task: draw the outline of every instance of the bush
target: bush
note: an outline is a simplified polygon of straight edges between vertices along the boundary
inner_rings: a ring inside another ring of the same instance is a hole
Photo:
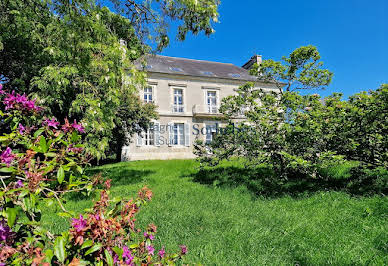
[[[152,241],[157,228],[153,224],[140,236],[141,230],[135,228],[134,216],[145,202],[151,199],[152,192],[144,187],[139,193],[138,199],[127,201],[116,199],[109,201],[108,192],[110,181],[103,181],[101,176],[88,177],[83,170],[88,163],[89,156],[85,153],[81,134],[85,132],[83,126],[75,121],[71,124],[66,118],[62,125],[54,118],[42,118],[44,109],[28,98],[15,92],[10,93],[3,91],[0,83],[0,109],[2,134],[0,138],[0,178],[2,189],[0,193],[0,265],[10,264],[37,265],[62,264],[77,265],[85,264],[100,265],[125,265],[161,263],[169,264],[180,259],[188,251],[183,245],[180,254],[167,255],[163,249],[156,254],[153,249]],[[40,219],[42,212],[46,211],[45,205],[58,204],[62,210],[59,215],[72,218],[75,214],[64,209],[61,198],[66,193],[75,192],[87,195],[103,183],[100,200],[96,202],[94,208],[72,221],[72,228],[58,236],[54,235],[40,226]]]
[[[354,175],[350,173],[351,166],[349,162],[356,161],[373,168],[388,167],[388,137],[386,133],[388,126],[385,114],[388,112],[388,85],[384,85],[375,91],[356,94],[347,101],[341,100],[342,95],[337,93],[323,99],[317,94],[305,95],[289,91],[280,93],[255,89],[251,82],[239,88],[236,95],[225,98],[220,109],[229,122],[226,129],[220,130],[213,142],[207,145],[197,142],[195,146],[195,152],[198,156],[202,166],[215,166],[223,160],[228,160],[236,157],[245,159],[245,166],[252,170],[263,163],[269,166],[275,173],[274,178],[280,183],[295,179],[302,179],[306,177],[321,180],[345,178],[344,182],[353,182],[351,186],[356,184]],[[246,118],[236,126],[235,122],[242,109]],[[365,179],[375,176],[360,170]],[[358,183],[360,187],[364,181]],[[380,184],[382,180],[374,184]]]

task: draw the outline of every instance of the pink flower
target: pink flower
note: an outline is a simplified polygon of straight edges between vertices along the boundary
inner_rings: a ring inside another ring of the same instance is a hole
[[[0,223],[0,241],[3,242],[3,241],[6,242],[12,238],[13,234],[13,233],[10,228],[7,224],[5,220],[1,220]]]
[[[11,148],[7,147],[5,151],[3,151],[3,152],[0,156],[0,161],[4,163],[9,167],[15,157],[16,157],[13,153],[12,155],[12,151]]]
[[[187,247],[184,245],[182,245],[180,246],[181,250],[181,254],[183,255],[187,254]]]
[[[52,120],[47,119],[43,121],[43,124],[49,126],[47,127],[52,127],[56,129],[57,129],[58,124],[59,126],[59,122],[57,122],[55,118],[50,119]]]
[[[154,236],[151,234],[146,233],[148,232],[144,232],[144,237],[147,239],[154,240]]]
[[[24,187],[24,185],[22,181],[20,180],[18,180],[15,185],[15,188],[19,188]]]
[[[5,110],[12,109],[18,109],[32,111],[37,111],[41,110],[41,107],[36,106],[35,102],[37,101],[35,100],[28,100],[28,99],[25,94],[21,95],[19,94],[15,94],[15,91],[12,91],[12,93],[7,93],[5,98],[4,98],[3,102],[5,106]]]
[[[165,254],[165,250],[163,246],[162,248],[158,253],[159,257],[162,258],[163,258]]]
[[[3,86],[4,85],[0,84],[0,95],[6,94],[5,93],[4,89],[3,91]]]
[[[5,106],[5,110],[11,109],[15,106],[14,105],[16,102],[15,92],[13,90],[12,93],[8,93],[4,99],[3,102]]]
[[[124,260],[125,258],[124,262],[128,265],[130,265],[132,262],[134,258],[131,253],[131,251],[127,248],[129,247],[125,246],[123,248],[123,252],[122,256]]]
[[[150,255],[154,255],[154,250],[155,250],[153,246],[151,245],[150,245],[146,246],[146,247],[148,251],[149,256]]]
[[[84,127],[80,124],[77,124],[76,120],[74,118],[74,121],[72,125],[72,127],[76,130],[81,133],[85,133]]]
[[[18,128],[20,134],[22,135],[24,133],[25,129],[25,128],[20,122]]]
[[[87,222],[83,217],[81,214],[79,219],[77,219],[73,218],[72,221],[72,225],[76,230],[78,232],[82,231],[87,226]]]

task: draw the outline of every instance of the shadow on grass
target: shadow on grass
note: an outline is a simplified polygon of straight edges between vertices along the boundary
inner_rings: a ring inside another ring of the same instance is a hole
[[[308,195],[320,191],[343,191],[349,194],[354,195],[366,196],[378,193],[376,189],[376,182],[370,178],[363,179],[356,175],[347,176],[342,178],[334,178],[316,179],[306,176],[296,176],[288,178],[288,180],[281,180],[275,176],[275,174],[269,167],[263,166],[255,168],[244,168],[232,166],[223,167],[219,167],[204,169],[198,171],[190,176],[194,181],[203,184],[221,187],[233,187],[244,186],[256,196],[277,197],[285,195],[296,197]],[[386,172],[382,178],[387,179],[387,172]]]

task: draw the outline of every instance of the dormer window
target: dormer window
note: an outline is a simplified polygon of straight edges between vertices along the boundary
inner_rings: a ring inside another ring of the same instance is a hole
[[[176,72],[183,72],[183,70],[181,68],[177,67],[169,67],[170,70]]]

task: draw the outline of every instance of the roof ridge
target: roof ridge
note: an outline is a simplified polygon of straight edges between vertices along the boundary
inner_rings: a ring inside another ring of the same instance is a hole
[[[195,61],[211,63],[214,63],[223,64],[237,66],[232,63],[226,63],[213,61],[205,60],[192,59],[188,58],[178,57],[167,56],[163,55],[153,54],[153,56],[155,56],[171,58],[186,60]]]

